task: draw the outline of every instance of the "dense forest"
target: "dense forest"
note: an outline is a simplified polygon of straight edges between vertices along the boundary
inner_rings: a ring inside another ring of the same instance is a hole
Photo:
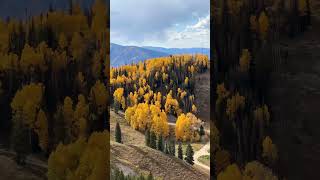
[[[103,0],[96,0],[91,7],[81,7],[78,3],[70,1],[69,10],[57,10],[51,7],[48,12],[35,16],[29,17],[24,20],[14,19],[9,17],[5,20],[0,20],[0,80],[1,94],[0,98],[1,108],[0,112],[1,142],[3,146],[14,150],[17,154],[17,163],[22,164],[26,163],[25,159],[28,154],[41,154],[45,159],[49,157],[48,162],[48,179],[80,179],[79,176],[94,179],[100,179],[108,176],[107,166],[108,158],[107,147],[109,143],[108,124],[108,91],[109,63],[108,58],[109,54],[109,28],[108,7]]]
[[[310,0],[225,0],[213,0],[211,10],[211,19],[213,60],[214,67],[211,72],[212,86],[212,110],[213,120],[220,134],[218,147],[211,143],[212,161],[215,170],[211,170],[211,177],[219,179],[239,179],[243,178],[256,179],[274,179],[283,178],[277,164],[278,154],[277,145],[272,142],[271,129],[272,119],[272,105],[269,98],[269,86],[272,81],[272,73],[279,71],[286,62],[288,57],[286,49],[279,43],[282,38],[293,38],[303,33],[311,23],[310,16]]]
[[[179,55],[175,56],[152,59],[136,64],[123,66],[111,69],[110,92],[113,96],[112,102],[113,106],[116,111],[121,110],[125,112],[125,117],[128,122],[133,128],[144,132],[148,129],[153,132],[158,136],[165,137],[169,136],[168,119],[169,114],[177,118],[175,134],[177,140],[181,140],[185,141],[190,140],[199,139],[199,134],[192,129],[200,124],[199,119],[195,116],[197,109],[194,103],[194,86],[196,79],[194,74],[205,72],[208,68],[208,57],[204,55]],[[184,131],[186,126],[189,131]]]

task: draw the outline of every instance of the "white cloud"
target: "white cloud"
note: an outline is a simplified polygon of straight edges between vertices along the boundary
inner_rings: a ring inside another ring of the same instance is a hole
[[[193,47],[204,46],[209,47],[208,44],[202,42],[209,41],[209,25],[206,29],[206,23],[209,23],[208,15],[210,0],[119,0],[111,0],[111,41],[115,43],[126,45],[149,46],[178,47]],[[207,40],[203,39],[208,38]]]
[[[166,44],[169,44],[170,47],[190,47],[190,45],[193,47],[205,47],[209,48],[210,46],[210,16],[208,15],[204,17],[199,19],[197,23],[190,25],[186,25],[185,29],[181,31],[177,31],[176,29],[171,29],[167,31],[168,40],[167,40]]]

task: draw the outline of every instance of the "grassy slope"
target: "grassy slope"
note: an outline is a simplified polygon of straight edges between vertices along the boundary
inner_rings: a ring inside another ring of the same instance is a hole
[[[175,157],[168,156],[161,152],[144,146],[119,144],[111,140],[111,164],[117,164],[119,163],[133,170],[133,171],[147,174],[150,172],[152,172],[154,176],[162,178],[167,180],[174,179],[179,179],[192,180],[196,179],[203,180],[209,179],[208,175],[200,172],[191,166]]]
[[[210,166],[210,155],[202,155],[204,156],[200,156],[198,159],[200,162],[208,166]]]
[[[110,125],[111,135],[111,164],[115,166],[115,164],[128,174],[133,174],[131,175],[142,173],[148,174],[151,171],[155,176],[164,178],[165,179],[209,179],[209,176],[207,174],[200,172],[193,167],[178,159],[176,157],[168,156],[163,153],[145,146],[144,134],[134,130],[126,124],[125,119],[120,115],[118,115],[111,111]],[[119,122],[121,127],[123,144],[121,144],[114,142],[115,126],[116,122]],[[200,144],[193,144],[194,148],[197,149],[201,148]]]

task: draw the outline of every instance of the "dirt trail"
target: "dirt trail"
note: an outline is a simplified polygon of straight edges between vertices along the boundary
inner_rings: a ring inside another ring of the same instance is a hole
[[[320,21],[313,17],[313,26],[304,34],[292,40],[285,40],[284,43],[288,45],[288,54],[289,52],[288,62],[281,73],[274,76],[274,82],[271,88],[271,102],[273,119],[272,130],[272,137],[279,150],[279,165],[280,171],[288,180],[309,179],[319,179],[318,173],[320,158],[320,123],[319,119],[320,115],[320,29]]]
[[[199,166],[200,166],[204,169],[208,171],[210,171],[210,167],[203,164],[199,161],[198,160],[199,157],[206,155],[210,155],[210,153],[208,153],[208,151],[210,148],[210,142],[209,142],[204,146],[200,149],[201,150],[195,152],[193,157],[194,159],[194,163]]]

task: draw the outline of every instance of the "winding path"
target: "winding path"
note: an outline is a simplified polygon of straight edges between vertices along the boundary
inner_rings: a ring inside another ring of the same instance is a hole
[[[208,151],[210,148],[210,141],[199,150],[195,152],[193,157],[194,159],[194,163],[199,166],[200,166],[205,169],[209,171],[210,171],[210,166],[208,166],[203,164],[199,161],[198,160],[199,157],[206,155],[210,155],[210,153],[208,153]]]

